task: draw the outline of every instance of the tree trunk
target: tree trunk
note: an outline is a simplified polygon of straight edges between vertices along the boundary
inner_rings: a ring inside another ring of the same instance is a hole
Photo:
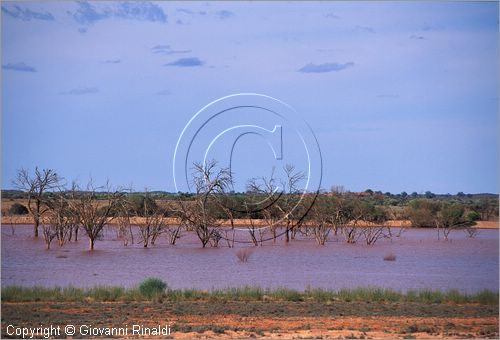
[[[39,225],[39,220],[38,218],[34,218],[34,237],[37,238],[39,237],[39,233],[38,229]]]
[[[89,241],[90,251],[93,251],[94,249],[94,244],[95,240],[93,238],[89,238]]]

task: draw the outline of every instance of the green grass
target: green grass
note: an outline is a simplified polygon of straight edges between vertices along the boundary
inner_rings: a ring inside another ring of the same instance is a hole
[[[472,294],[461,293],[457,290],[440,291],[436,290],[411,290],[404,293],[395,290],[374,287],[368,288],[342,289],[336,291],[317,288],[308,288],[304,291],[299,291],[286,288],[266,289],[255,287],[243,287],[211,290],[179,289],[167,289],[163,291],[160,301],[190,301],[203,300],[226,301],[279,301],[298,302],[302,301],[323,302],[345,301],[362,302],[407,302],[430,303],[476,303],[484,305],[499,305],[499,293],[487,290]],[[152,300],[148,290],[144,291],[139,288],[127,288],[111,286],[97,286],[92,288],[62,287],[49,288],[36,286],[32,287],[9,286],[1,289],[1,297],[3,302],[43,301],[141,301]]]

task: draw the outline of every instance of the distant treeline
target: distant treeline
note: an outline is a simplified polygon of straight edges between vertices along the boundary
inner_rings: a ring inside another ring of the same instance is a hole
[[[383,205],[400,205],[406,203],[409,199],[422,198],[445,200],[454,200],[461,201],[483,199],[494,199],[498,200],[499,194],[485,193],[468,194],[461,192],[454,194],[436,194],[429,191],[420,194],[416,192],[409,194],[405,192],[399,193],[394,193],[378,191],[368,189],[362,192],[351,192],[347,191],[342,194],[345,194],[374,200]],[[195,193],[181,192],[176,193],[164,191],[148,191],[147,194],[154,199],[161,200],[176,200],[180,198],[184,198],[188,200],[196,195]],[[11,189],[1,189],[1,197],[4,199],[26,199],[28,193],[24,191]],[[244,192],[231,192],[225,194],[237,197],[239,196],[244,197],[248,194]],[[133,191],[126,194],[131,196],[136,195],[146,195],[145,191]],[[330,192],[322,190],[319,195],[335,195],[335,192]],[[50,192],[43,194],[50,195]],[[85,193],[85,191],[80,192]]]

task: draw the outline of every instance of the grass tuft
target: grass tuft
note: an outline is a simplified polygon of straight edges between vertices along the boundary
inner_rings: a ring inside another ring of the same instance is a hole
[[[239,249],[236,253],[236,255],[239,261],[243,263],[248,262],[249,259],[252,254],[252,249],[248,248],[241,248],[243,249]]]
[[[392,253],[388,253],[390,254],[386,254],[383,259],[385,261],[395,261],[396,259],[396,255]]]

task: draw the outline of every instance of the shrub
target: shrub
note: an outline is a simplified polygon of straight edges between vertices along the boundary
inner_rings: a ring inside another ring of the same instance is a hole
[[[415,199],[410,202],[406,208],[406,213],[411,222],[413,227],[435,227],[438,213],[441,207],[439,202],[426,199]]]
[[[10,207],[9,212],[10,214],[15,215],[25,215],[29,213],[27,207],[19,203],[15,203]]]
[[[151,277],[146,279],[139,285],[139,290],[141,294],[149,299],[154,299],[152,298],[160,297],[164,294],[167,287],[167,284],[160,279],[158,278]]]
[[[467,213],[465,218],[466,218],[467,221],[472,222],[479,220],[480,220],[480,216],[481,217],[479,213],[475,211],[471,211]]]
[[[243,249],[239,249],[236,253],[236,255],[240,262],[247,262],[251,255],[252,254],[252,250],[248,248],[241,248]]]
[[[396,255],[392,253],[388,253],[390,254],[386,254],[383,259],[385,261],[395,261],[396,259]]]

